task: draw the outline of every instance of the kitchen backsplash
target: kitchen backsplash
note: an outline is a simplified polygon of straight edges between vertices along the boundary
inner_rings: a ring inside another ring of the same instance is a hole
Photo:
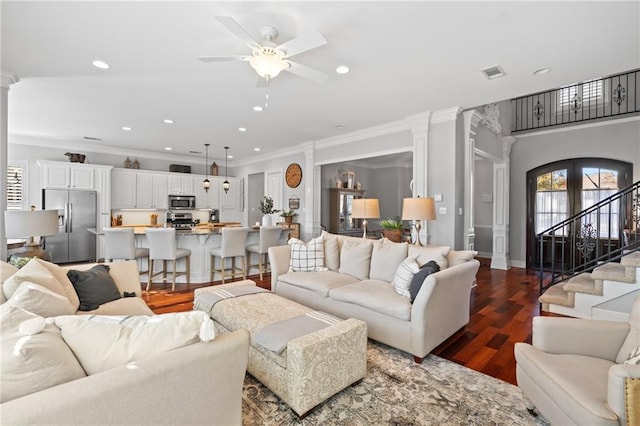
[[[165,223],[166,210],[112,210],[112,217],[122,216],[122,225],[142,225],[151,223],[151,214],[157,214],[157,224],[161,225]],[[209,211],[205,210],[180,210],[180,213],[187,212],[191,213],[194,221],[195,220],[199,219],[201,223],[207,222],[209,218]]]

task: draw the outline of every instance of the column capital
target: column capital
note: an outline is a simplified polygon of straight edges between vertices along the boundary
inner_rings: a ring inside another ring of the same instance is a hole
[[[451,121],[455,121],[460,113],[463,111],[460,106],[453,107],[433,112],[431,116],[431,124],[436,124]]]
[[[0,85],[1,87],[9,89],[9,87],[13,84],[18,83],[19,79],[16,74],[9,72],[3,70],[1,73]]]

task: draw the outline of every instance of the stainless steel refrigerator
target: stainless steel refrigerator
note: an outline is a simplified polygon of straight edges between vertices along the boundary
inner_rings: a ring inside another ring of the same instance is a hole
[[[57,209],[59,231],[58,235],[45,237],[44,248],[49,252],[53,263],[66,263],[88,261],[94,261],[96,257],[96,235],[88,230],[96,227],[97,216],[96,191],[42,189],[43,209]]]

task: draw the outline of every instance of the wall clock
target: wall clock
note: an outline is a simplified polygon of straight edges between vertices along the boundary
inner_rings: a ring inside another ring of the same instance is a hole
[[[300,165],[296,163],[291,163],[286,170],[285,177],[287,185],[291,188],[297,188],[301,182],[302,178],[302,170]]]

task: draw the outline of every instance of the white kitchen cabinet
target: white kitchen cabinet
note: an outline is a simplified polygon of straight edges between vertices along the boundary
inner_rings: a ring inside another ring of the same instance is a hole
[[[239,179],[235,178],[228,178],[230,185],[229,190],[226,194],[220,184],[220,216],[222,222],[236,221],[240,221],[240,211],[239,209],[240,205],[238,197],[239,195]]]
[[[191,176],[183,176],[172,174],[168,178],[168,195],[195,195],[194,182],[194,178]]]
[[[210,187],[208,192],[205,191],[202,186],[202,182],[206,176],[202,176],[194,176],[196,203],[196,208],[211,209],[215,209],[219,208],[220,202],[220,194],[222,190],[222,185],[223,179],[219,179],[215,177],[209,176],[208,178],[210,182]],[[202,177],[202,181],[197,178]]]
[[[136,208],[146,208],[167,209],[167,180],[165,175],[139,172],[136,175]]]
[[[97,195],[97,208],[98,216],[96,226],[97,235],[96,240],[97,247],[96,254],[97,259],[101,259],[104,258],[106,251],[106,242],[104,236],[100,234],[103,229],[111,226],[111,177],[112,167],[104,167],[106,168],[96,169],[95,174],[95,180]]]
[[[89,190],[95,190],[95,174],[96,166],[78,163],[67,163],[51,161],[37,160],[41,167],[41,179],[42,188],[51,189],[66,189]]]
[[[137,173],[131,170],[125,169],[114,169],[112,172],[111,184],[112,202],[112,209],[135,208],[137,201]]]

